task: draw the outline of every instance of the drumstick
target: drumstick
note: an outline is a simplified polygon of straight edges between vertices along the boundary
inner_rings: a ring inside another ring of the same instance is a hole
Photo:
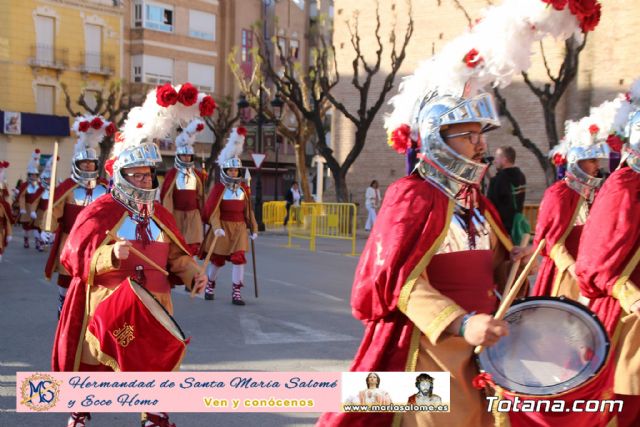
[[[546,244],[546,240],[542,239],[512,288],[510,290],[508,294],[506,294],[494,316],[495,319],[502,319],[511,305],[512,303],[526,279],[537,257]],[[480,345],[474,349],[474,353],[477,355],[483,352],[484,346]]]
[[[637,317],[638,316],[634,313],[631,313],[625,316],[620,320],[622,324],[623,323],[626,323],[635,317]]]
[[[521,258],[513,263],[507,279],[505,287],[502,294],[507,296],[511,288],[515,279],[516,279],[516,275],[521,263]],[[530,234],[525,234],[522,239],[520,245],[521,248],[525,248],[528,244],[531,236]]]
[[[214,248],[217,240],[219,236],[215,235],[215,232],[214,234],[214,238],[212,242],[209,247],[206,257],[202,265],[198,265],[199,271],[200,274],[204,274],[206,270],[206,267],[213,253]],[[195,286],[194,286],[191,291],[190,296],[192,299],[195,295]]]
[[[129,249],[133,254],[153,267],[162,273],[163,275],[167,276],[170,274],[166,270],[145,255],[134,247],[132,245]],[[117,236],[110,230],[106,232],[107,235],[116,241],[125,241],[125,239],[122,239]]]

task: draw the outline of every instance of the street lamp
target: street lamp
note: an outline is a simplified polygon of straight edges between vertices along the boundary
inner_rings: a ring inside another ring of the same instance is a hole
[[[277,123],[280,121],[283,111],[284,102],[283,102],[279,94],[276,94],[273,100],[270,102],[276,123],[275,155],[275,200],[278,201],[279,197],[279,161],[280,141],[277,134]]]

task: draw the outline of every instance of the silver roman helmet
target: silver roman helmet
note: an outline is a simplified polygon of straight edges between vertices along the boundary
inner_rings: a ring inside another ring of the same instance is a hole
[[[624,145],[623,150],[626,160],[626,162],[635,172],[640,173],[640,109],[635,109],[629,116],[628,122],[625,128],[625,136],[627,141]]]
[[[416,167],[422,176],[429,179],[450,193],[456,190],[451,187],[451,179],[459,185],[476,185],[481,182],[488,165],[476,162],[457,153],[446,143],[441,134],[442,127],[465,123],[480,123],[483,133],[499,127],[500,123],[491,96],[487,93],[482,93],[469,98],[465,98],[450,94],[439,94],[437,90],[427,94],[420,103],[413,128],[418,128],[421,145],[421,160]]]
[[[71,178],[80,185],[86,188],[95,188],[99,174],[99,143],[107,136],[111,136],[115,131],[115,125],[100,116],[87,115],[77,117],[74,122],[72,129],[78,137],[77,143],[74,147],[74,153],[72,161],[72,165]],[[81,163],[87,161],[93,162],[96,166],[94,171],[84,171],[80,166]]]
[[[195,157],[194,144],[197,134],[203,130],[205,125],[203,121],[199,119],[193,119],[188,125],[184,127],[181,133],[177,136],[175,141],[176,145],[176,153],[174,163],[177,169],[185,173],[194,168],[194,162],[193,158]],[[191,155],[192,158],[191,162],[184,162],[178,157],[181,155]]]
[[[229,186],[237,185],[243,182],[245,172],[239,156],[242,154],[246,131],[244,128],[241,127],[232,129],[232,131],[225,146],[218,157],[217,162],[220,168],[221,181],[224,185]],[[238,169],[238,177],[232,177],[227,174],[228,169],[232,169],[233,168]]]
[[[41,154],[39,149],[35,149],[31,156],[30,160],[27,167],[27,176],[32,175],[40,175],[39,165],[40,159]],[[31,180],[32,184],[36,184],[38,178],[35,178],[35,180]]]

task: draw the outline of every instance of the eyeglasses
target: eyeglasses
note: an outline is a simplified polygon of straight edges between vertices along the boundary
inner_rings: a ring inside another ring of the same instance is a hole
[[[152,180],[155,176],[155,172],[152,172],[148,173],[123,173],[124,176],[131,177],[137,181],[142,181],[148,178]]]
[[[482,139],[481,136],[485,133],[483,132],[468,131],[466,132],[456,133],[448,135],[445,135],[444,138],[449,139],[461,137],[467,137],[469,142],[473,145],[477,145]]]

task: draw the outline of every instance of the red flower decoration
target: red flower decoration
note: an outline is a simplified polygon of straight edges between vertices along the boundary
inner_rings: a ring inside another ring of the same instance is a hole
[[[96,130],[100,129],[103,125],[104,122],[98,117],[95,117],[90,123],[91,127]]]
[[[394,130],[391,134],[389,144],[396,151],[401,154],[405,154],[407,150],[412,147],[413,143],[410,136],[411,130],[410,125],[404,124]]]
[[[90,127],[90,122],[88,121],[84,121],[80,122],[78,127],[80,132],[87,132]]]
[[[483,389],[487,386],[489,386],[494,387],[495,385],[492,378],[491,374],[486,372],[485,372],[478,374],[472,381],[472,386],[477,389]]]
[[[178,100],[178,94],[170,83],[167,83],[162,86],[158,86],[156,90],[156,101],[160,106],[164,107],[168,107],[172,105],[175,105]]]
[[[138,122],[140,123],[137,123],[136,128],[141,128],[143,127],[143,123],[142,122]]]
[[[200,114],[203,118],[204,117],[212,115],[216,107],[216,104],[214,100],[211,96],[207,95],[202,100],[199,106]]]
[[[553,157],[552,161],[555,166],[558,167],[562,165],[566,164],[566,159],[560,153],[556,153]]]
[[[576,16],[580,24],[582,31],[586,33],[595,29],[599,22],[601,14],[601,6],[597,0],[569,0],[569,9],[572,14]]]
[[[204,128],[204,124],[200,123],[199,123],[196,128],[196,131],[199,132],[203,130]]]
[[[247,133],[247,131],[245,127],[239,126],[236,131],[238,135],[245,137]]]
[[[35,149],[34,151],[36,154],[40,154],[41,153],[40,149],[36,148],[38,149]]]
[[[115,160],[117,159],[113,158],[105,161],[104,169],[111,178],[113,175],[113,166],[115,162]]]
[[[631,94],[632,93],[629,92],[625,93],[625,100],[630,103],[632,102],[632,99]]]
[[[114,142],[116,143],[120,143],[124,142],[124,134],[121,132],[117,132],[115,133]]]
[[[622,148],[623,144],[623,140],[617,135],[616,134],[612,134],[607,137],[606,143],[610,146],[611,150],[615,151],[616,152],[620,152]]]
[[[114,123],[111,122],[105,129],[105,132],[107,136],[111,136],[115,134],[116,130],[117,130],[114,124]]]
[[[178,93],[178,102],[179,102],[186,106],[190,106],[194,105],[197,101],[198,95],[198,90],[194,86],[189,83],[184,83],[181,87]]]
[[[561,11],[566,7],[568,0],[542,0],[543,2],[548,4],[552,6],[555,10]]]
[[[478,66],[483,60],[484,59],[480,56],[478,51],[474,48],[475,49],[472,49],[464,56],[463,61],[469,68],[474,68]]]
[[[589,131],[591,135],[594,135],[598,133],[600,129],[599,128],[596,124],[591,124],[589,128]]]

